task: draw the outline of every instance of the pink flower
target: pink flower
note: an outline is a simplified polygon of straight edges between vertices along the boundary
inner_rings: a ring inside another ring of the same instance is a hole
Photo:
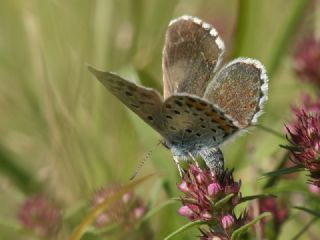
[[[285,204],[281,202],[277,201],[277,199],[273,197],[265,197],[267,198],[262,198],[258,200],[257,199],[258,203],[257,205],[251,205],[249,209],[249,213],[248,214],[250,219],[252,220],[260,214],[265,212],[269,212],[273,215],[271,219],[267,219],[263,218],[259,223],[261,227],[262,233],[265,239],[276,239],[281,229],[282,224],[284,223],[288,216],[288,209],[287,209]],[[257,211],[255,211],[255,207],[258,207]],[[269,225],[269,224],[270,222],[271,226],[271,231]]]
[[[146,211],[146,207],[143,201],[139,198],[135,196],[133,192],[129,192],[125,194],[109,208],[105,212],[101,214],[96,218],[95,225],[97,227],[105,227],[109,224],[117,223],[122,225],[127,228],[129,228],[139,219],[144,215]],[[101,203],[107,198],[115,194],[120,187],[119,185],[115,184],[116,185],[111,185],[101,189],[94,194],[92,201],[92,207],[94,207]]]
[[[309,38],[311,39],[307,39],[300,43],[300,44],[297,48],[296,52],[294,56],[294,69],[296,73],[301,79],[301,80],[313,83],[319,86],[320,88],[320,67],[319,69],[320,63],[320,41],[313,38]]]
[[[290,158],[293,162],[304,167],[309,170],[312,179],[312,183],[320,188],[320,112],[314,113],[307,113],[303,110],[299,111],[301,112],[297,112],[296,117],[297,118],[296,122],[291,124],[290,128],[287,127],[287,137],[290,143],[289,149],[291,150],[292,154]]]
[[[54,205],[52,201],[50,201],[47,197],[38,195],[39,196],[34,196],[30,197],[24,201],[20,208],[18,212],[18,218],[22,226],[28,229],[32,230],[37,234],[42,237],[51,237],[55,236],[59,229],[61,224],[61,217],[59,209]]]
[[[241,182],[235,182],[232,175],[232,171],[225,170],[218,179],[218,177],[213,175],[209,169],[199,169],[196,165],[190,164],[183,178],[182,183],[177,186],[184,195],[181,199],[183,206],[179,209],[178,213],[183,216],[187,217],[191,221],[199,220],[208,225],[210,231],[201,230],[202,234],[201,239],[230,239],[232,232],[236,229],[245,224],[247,215],[245,214],[240,215],[240,217],[236,218],[234,211],[235,206],[239,203],[241,196],[240,190]],[[230,194],[234,195],[226,202],[219,206],[214,205]]]
[[[320,97],[318,97],[314,102],[312,98],[309,94],[307,94],[305,93],[300,96],[301,102],[302,103],[301,106],[292,106],[292,110],[294,114],[302,113],[300,112],[303,111],[304,111],[308,113],[319,113],[320,111]]]

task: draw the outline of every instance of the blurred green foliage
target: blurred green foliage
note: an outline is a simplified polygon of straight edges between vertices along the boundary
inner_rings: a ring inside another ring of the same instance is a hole
[[[272,66],[275,56],[280,58],[270,81],[269,100],[264,114],[259,123],[282,133],[284,121],[290,119],[290,104],[295,103],[300,92],[307,87],[297,82],[291,68],[291,48],[298,31],[293,35],[301,15],[293,22],[293,28],[281,48],[278,56],[276,51],[296,6],[303,8],[306,1],[298,0],[293,1],[279,0],[262,1],[246,0],[243,32],[237,45],[234,32],[237,25],[239,1],[199,0],[195,1],[161,0],[68,0],[16,0],[0,2],[0,104],[1,114],[0,123],[1,143],[0,160],[0,203],[0,239],[25,239],[23,234],[8,226],[17,224],[16,215],[17,208],[28,192],[42,191],[59,202],[66,212],[82,201],[88,202],[93,191],[109,183],[120,182],[126,183],[138,164],[148,151],[157,144],[159,137],[154,131],[106,91],[87,70],[86,63],[105,70],[114,71],[131,80],[156,88],[161,92],[162,85],[161,58],[165,31],[170,20],[183,14],[195,15],[215,25],[226,43],[225,61],[231,55],[253,57],[266,64],[267,69]],[[255,181],[262,173],[273,170],[284,152],[277,146],[285,141],[260,129],[253,128],[246,134],[223,147],[227,166],[235,169],[236,177],[243,180],[243,195],[258,194],[263,183]],[[161,146],[152,151],[151,160],[140,170],[140,175],[156,172],[157,177],[140,186],[136,191],[147,200],[153,199],[153,207],[178,194],[175,185],[178,180],[178,173],[169,151]],[[169,205],[149,220],[156,239],[162,239],[187,221],[176,214],[178,205]],[[284,227],[281,239],[290,239],[309,217],[296,212]],[[84,218],[83,213],[64,227],[65,234]],[[192,239],[199,234],[195,230],[179,235],[175,239]],[[162,185],[157,193],[150,191],[160,181]],[[314,225],[310,234],[320,234]],[[289,190],[294,182],[282,188]],[[307,17],[306,25],[311,24]]]

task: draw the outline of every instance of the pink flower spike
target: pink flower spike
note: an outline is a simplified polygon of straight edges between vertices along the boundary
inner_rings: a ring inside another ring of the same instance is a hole
[[[223,216],[221,220],[221,223],[224,229],[228,229],[229,228],[233,225],[235,220],[234,219],[232,215],[228,214],[228,215]]]
[[[210,184],[209,184],[208,188],[208,192],[209,196],[214,196],[218,194],[216,193],[219,193],[222,189],[219,183],[215,182]]]

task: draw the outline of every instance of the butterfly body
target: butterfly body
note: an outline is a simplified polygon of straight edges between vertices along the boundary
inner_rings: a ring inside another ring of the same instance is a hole
[[[264,67],[259,61],[248,58],[239,58],[232,61],[216,72],[224,51],[224,45],[216,30],[209,24],[197,18],[188,16],[183,16],[170,22],[166,35],[162,64],[163,72],[164,92],[162,97],[156,90],[137,85],[128,81],[113,73],[99,71],[91,67],[88,68],[108,90],[158,132],[165,140],[165,144],[171,151],[176,162],[180,159],[194,159],[199,156],[203,158],[211,169],[222,168],[221,158],[222,155],[218,147],[236,133],[255,123],[261,114],[264,103],[267,99],[267,85],[268,79]]]

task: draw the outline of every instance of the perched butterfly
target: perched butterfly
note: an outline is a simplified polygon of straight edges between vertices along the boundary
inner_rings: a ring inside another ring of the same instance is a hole
[[[267,99],[268,81],[265,69],[259,61],[247,58],[239,58],[232,61],[216,72],[224,52],[224,44],[217,32],[211,25],[195,17],[183,16],[171,21],[167,30],[163,52],[163,82],[164,86],[163,97],[155,90],[134,84],[113,73],[99,71],[91,67],[89,69],[107,89],[160,134],[164,137],[166,146],[171,150],[181,175],[182,170],[179,166],[179,160],[194,159],[199,156],[203,158],[207,165],[212,169],[213,173],[221,171],[223,167],[222,155],[218,147],[236,133],[255,123],[262,112],[263,105]]]

